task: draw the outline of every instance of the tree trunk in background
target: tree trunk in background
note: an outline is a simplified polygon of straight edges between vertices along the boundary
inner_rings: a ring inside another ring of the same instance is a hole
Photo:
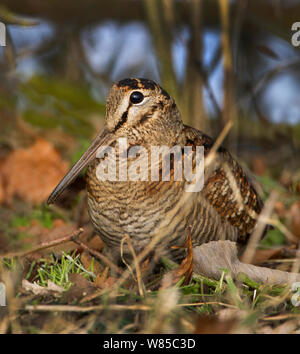
[[[231,121],[233,121],[234,129],[236,129],[237,120],[236,117],[236,107],[234,93],[234,71],[233,73],[232,55],[230,39],[230,4],[229,0],[219,0],[221,23],[221,38],[223,65],[223,104],[221,124],[222,129]],[[237,150],[236,147],[237,137],[234,135],[232,130],[228,133],[227,144],[230,149],[235,154]]]
[[[161,81],[162,85],[177,102],[179,97],[178,92],[178,87],[173,65],[172,54],[172,37],[171,30],[170,26],[166,23],[168,19],[172,18],[172,14],[170,12],[167,16],[164,16],[164,8],[162,7],[163,3],[159,0],[144,0],[145,7],[148,20],[151,31],[154,44],[157,55],[160,65],[159,71],[161,76]],[[171,11],[171,7],[169,7],[168,11]]]
[[[203,16],[203,4],[202,0],[193,0],[190,7],[191,29],[191,36],[188,47],[185,82],[183,88],[183,101],[182,105],[183,109],[183,115],[186,122],[196,128],[206,131],[208,130],[208,122],[203,100],[203,91],[204,83],[202,71],[203,59],[203,50],[202,46],[203,34],[202,20]]]

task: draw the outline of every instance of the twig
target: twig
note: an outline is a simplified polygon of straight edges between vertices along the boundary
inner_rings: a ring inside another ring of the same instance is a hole
[[[218,305],[234,309],[238,309],[238,307],[230,304],[222,303],[224,302],[212,301],[207,301],[209,302],[204,302],[190,303],[186,303],[178,304],[175,306],[180,307],[198,306],[205,305]]]
[[[72,241],[86,250],[92,255],[99,258],[100,259],[113,270],[119,274],[123,274],[123,271],[118,267],[111,261],[105,256],[99,252],[91,248],[81,240],[78,237],[74,236],[73,238],[72,236]]]
[[[261,237],[263,233],[264,229],[266,225],[266,219],[269,218],[273,210],[274,206],[275,203],[278,198],[278,193],[275,191],[273,191],[266,202],[264,207],[258,218],[257,224],[254,230],[249,239],[247,247],[242,257],[242,262],[246,263],[250,263],[253,259],[259,240]]]
[[[213,145],[205,161],[205,167],[207,168],[212,162],[215,159],[217,151],[228,134],[233,124],[233,120],[229,120],[224,127]]]
[[[123,264],[124,263],[131,274],[134,280],[136,280],[133,269],[132,268],[130,264],[128,264],[128,263],[124,257],[124,243],[126,239],[125,238],[124,236],[121,240],[120,247],[120,253]]]
[[[131,252],[133,257],[133,261],[135,266],[136,274],[138,286],[140,296],[145,296],[144,288],[143,286],[141,274],[140,266],[133,246],[130,238],[128,234],[125,234],[124,238],[127,242],[129,248]]]
[[[24,257],[36,252],[62,244],[71,241],[75,243],[80,246],[94,256],[98,257],[100,259],[113,270],[120,274],[124,272],[119,268],[105,256],[99,252],[91,248],[81,240],[80,241],[79,237],[84,231],[83,227],[79,229],[68,235],[58,239],[47,242],[41,244],[35,248],[28,251],[24,251],[0,255],[0,259],[3,258]]]
[[[42,250],[56,246],[70,241],[74,241],[75,243],[74,239],[78,237],[84,230],[81,228],[68,235],[63,237],[52,241],[43,243],[36,247],[28,251],[24,251],[0,255],[0,258],[24,257],[28,255],[39,251]]]
[[[123,305],[113,304],[111,305],[107,305],[85,306],[59,305],[26,305],[24,309],[27,311],[48,312],[90,312],[107,310],[118,311],[129,311],[127,310],[136,311],[148,311],[152,310],[152,307],[147,305]],[[181,304],[177,304],[176,307],[200,306],[207,304],[212,304],[224,306],[229,307],[236,309],[236,307],[229,304],[224,303],[220,302],[198,302],[200,303]]]
[[[292,66],[296,66],[300,65],[300,62],[298,58],[279,65],[278,65],[270,70],[264,75],[260,78],[256,84],[252,89],[254,94],[258,94],[272,78],[281,72],[292,67]]]
[[[300,316],[300,314],[294,313],[289,313],[291,314],[286,314],[275,316],[267,316],[263,318],[262,319],[262,320],[267,321],[276,321],[288,319],[292,318],[296,318]]]
[[[53,312],[82,312],[101,311],[105,310],[124,311],[130,310],[135,311],[151,311],[152,307],[145,305],[123,305],[114,304],[110,305],[83,306],[58,305],[26,305],[24,309],[28,311]]]

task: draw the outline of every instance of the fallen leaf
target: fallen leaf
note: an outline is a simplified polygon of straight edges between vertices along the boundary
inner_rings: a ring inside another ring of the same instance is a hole
[[[104,282],[99,285],[99,287],[104,289],[105,288],[110,288],[116,283],[117,279],[118,278],[112,277],[107,277],[107,278]]]
[[[265,173],[267,169],[266,162],[265,163],[265,158],[261,156],[256,156],[258,157],[254,157],[252,161],[252,167],[253,173],[259,176],[263,176]]]
[[[262,334],[272,334],[273,332],[273,328],[269,325],[265,326],[264,326],[259,329],[259,333],[257,330],[257,333]]]
[[[108,275],[109,267],[106,267],[102,273],[103,274],[98,274],[94,282],[94,285],[97,287],[102,287],[102,286],[106,280]]]
[[[297,193],[300,194],[300,182],[299,180],[296,184],[296,188],[295,188]]]
[[[33,293],[35,295],[39,295],[43,296],[48,295],[53,295],[62,293],[66,290],[65,289],[55,284],[49,280],[48,279],[47,286],[48,287],[45,287],[41,286],[36,283],[32,283],[25,279],[23,279],[22,282],[22,287],[24,291]]]
[[[48,280],[47,285],[47,289],[50,291],[52,291],[60,293],[64,292],[65,290],[64,288],[54,283],[50,280]]]
[[[149,268],[150,264],[150,260],[151,259],[147,258],[142,262],[141,267],[141,273],[144,274],[146,273]]]
[[[28,241],[32,243],[33,238],[32,237],[36,238],[35,244],[36,246],[42,244],[51,242],[61,238],[70,234],[74,231],[75,227],[74,224],[67,224],[62,220],[56,220],[53,224],[53,228],[49,229],[42,226],[39,222],[33,221],[29,227],[22,229],[25,233],[32,236]],[[73,241],[69,241],[53,247],[47,248],[43,250],[37,252],[37,256],[41,256],[51,252],[55,254],[59,254],[63,251],[71,251],[79,248]]]
[[[293,333],[293,332],[298,326],[298,325],[297,321],[293,319],[294,320],[289,320],[279,325],[273,330],[272,334],[288,334]]]
[[[172,271],[173,280],[175,285],[182,277],[184,277],[184,280],[183,285],[185,285],[189,283],[191,279],[193,271],[193,251],[192,247],[191,232],[189,227],[188,230],[187,238],[183,247],[188,249],[187,250],[187,256],[186,256],[178,267]]]
[[[104,242],[102,240],[99,235],[95,235],[92,239],[88,241],[88,245],[89,247],[98,251],[101,251],[105,246]]]
[[[280,217],[284,217],[286,214],[286,208],[283,202],[278,200],[277,200],[274,205],[274,209],[278,215]]]
[[[47,229],[42,233],[40,239],[40,243],[48,243],[72,234],[76,229],[76,225],[71,223],[71,224],[62,223],[60,224],[62,225],[55,228],[54,226],[51,230]],[[79,250],[80,253],[82,251],[81,247],[72,241],[68,241],[51,248],[47,249],[44,249],[46,250],[41,252],[44,252],[49,253],[49,251],[53,252],[57,254],[61,253],[63,251],[67,252],[65,251]],[[81,240],[86,243],[86,238],[89,237],[85,229],[84,231],[81,235]]]
[[[44,295],[48,294],[48,292],[46,288],[41,286],[36,283],[31,283],[25,279],[23,279],[22,282],[22,288],[27,292],[31,292],[36,295]]]
[[[277,258],[281,256],[281,248],[277,248],[279,249],[274,249],[256,250],[255,254],[251,263],[255,265],[259,265],[268,260],[271,259]]]
[[[10,244],[6,234],[1,232],[0,233],[0,254],[4,254],[4,253],[8,252]]]
[[[80,258],[83,265],[86,270],[91,271],[93,265],[93,272],[97,277],[101,273],[103,268],[95,258],[96,257],[91,257],[89,253],[86,251],[85,251],[81,254],[81,258]]]
[[[96,288],[91,281],[90,281],[83,276],[83,275],[75,273],[71,273],[69,276],[69,280],[70,280],[72,284],[69,289],[63,296],[62,301],[64,301],[68,303],[70,303],[74,301],[79,301],[81,298],[93,293],[94,292]]]
[[[293,203],[290,208],[291,222],[291,227],[293,234],[299,238],[300,238],[300,201],[297,201]]]
[[[10,204],[15,196],[35,204],[45,201],[56,185],[63,177],[68,170],[69,164],[61,159],[60,155],[50,143],[40,138],[30,148],[17,149],[9,154],[4,161],[0,173],[0,201]]]
[[[216,316],[199,316],[197,321],[196,328],[194,333],[197,334],[227,334],[231,333],[237,322],[237,320],[233,318],[231,319],[225,320],[221,320]]]
[[[3,203],[5,198],[4,183],[3,178],[0,172],[0,204],[2,204]],[[4,159],[0,159],[0,171],[2,171],[4,163]]]
[[[293,177],[291,171],[285,170],[284,169],[279,179],[279,181],[284,187],[288,189],[291,185],[293,180]]]

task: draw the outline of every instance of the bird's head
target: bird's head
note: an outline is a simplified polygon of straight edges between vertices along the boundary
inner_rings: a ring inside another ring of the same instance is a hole
[[[57,186],[48,199],[48,203],[54,202],[58,197],[76,177],[90,162],[96,158],[96,154],[99,147],[112,145],[119,137],[126,137],[131,145],[139,144],[150,145],[171,145],[174,141],[176,136],[176,132],[181,131],[182,123],[178,110],[174,101],[165,90],[153,81],[146,79],[129,78],[120,81],[114,84],[111,89],[107,99],[106,110],[106,122],[104,127],[81,157],[77,162]]]
[[[122,80],[112,86],[107,100],[106,111],[106,123],[108,130],[112,132],[115,137],[125,136],[131,138],[142,136],[151,130],[153,135],[165,135],[165,130],[170,128],[169,126],[180,120],[179,112],[174,101],[164,89],[151,80],[131,78]]]

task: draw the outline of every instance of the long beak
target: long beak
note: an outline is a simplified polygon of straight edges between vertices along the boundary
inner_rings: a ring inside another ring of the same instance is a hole
[[[88,149],[86,150],[77,162],[58,184],[49,197],[46,204],[51,204],[55,202],[62,193],[74,180],[85,167],[92,161],[96,158],[97,149],[101,146],[108,146],[112,143],[114,139],[112,134],[106,126],[92,142]]]

